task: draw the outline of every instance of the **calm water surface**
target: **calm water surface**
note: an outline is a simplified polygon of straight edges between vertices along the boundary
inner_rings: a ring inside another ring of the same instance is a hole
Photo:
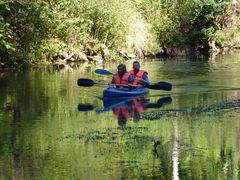
[[[164,61],[153,60],[142,63],[142,68],[149,72],[149,77],[153,82],[164,81],[172,83],[173,87],[172,91],[151,90],[147,97],[115,103],[111,102],[105,102],[101,100],[102,92],[105,86],[79,87],[76,83],[78,78],[90,78],[97,82],[107,82],[111,81],[111,76],[106,76],[94,74],[94,69],[103,67],[83,68],[66,73],[56,72],[0,72],[0,179],[145,179],[149,178],[164,179],[240,179],[239,169],[240,165],[240,60],[240,54],[232,54],[219,57],[215,61],[199,60],[188,60],[184,59]],[[104,67],[114,73],[116,65],[109,64]],[[131,69],[131,61],[126,66]]]

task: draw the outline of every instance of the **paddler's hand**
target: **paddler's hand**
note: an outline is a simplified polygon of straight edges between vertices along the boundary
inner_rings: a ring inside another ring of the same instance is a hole
[[[132,90],[134,87],[134,85],[132,84],[128,84],[129,88],[129,90]]]
[[[108,83],[108,85],[110,88],[115,86],[113,85],[115,84],[110,83]]]

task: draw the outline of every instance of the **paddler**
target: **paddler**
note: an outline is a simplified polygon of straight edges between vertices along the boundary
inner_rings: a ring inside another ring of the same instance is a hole
[[[142,86],[149,83],[148,76],[148,72],[144,70],[142,70],[140,69],[140,65],[139,61],[134,61],[133,64],[133,70],[129,71],[129,74],[130,72],[133,78],[133,85],[142,85]]]
[[[126,65],[124,64],[119,64],[117,68],[117,71],[113,76],[111,83],[114,84],[118,84],[125,85],[127,86],[122,86],[116,85],[116,88],[124,89],[128,90],[131,89],[131,85],[133,84],[133,78],[131,74],[127,72]]]

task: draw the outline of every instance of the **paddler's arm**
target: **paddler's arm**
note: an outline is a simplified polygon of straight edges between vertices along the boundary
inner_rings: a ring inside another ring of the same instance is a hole
[[[139,79],[139,82],[145,83],[144,84],[143,86],[145,86],[149,84],[150,84],[148,77],[148,75],[149,74],[145,73],[144,72],[143,77],[142,79]]]
[[[114,75],[111,81],[111,84],[114,84]]]
[[[129,88],[130,90],[134,87],[130,85],[134,85],[133,84],[134,79],[132,75],[130,75],[128,80],[129,82],[130,87]]]
[[[143,80],[147,82],[149,82],[148,75],[146,72],[143,74]]]
[[[115,89],[115,87],[114,83],[115,85],[114,79],[114,75],[110,83],[108,83],[109,87],[114,87]]]

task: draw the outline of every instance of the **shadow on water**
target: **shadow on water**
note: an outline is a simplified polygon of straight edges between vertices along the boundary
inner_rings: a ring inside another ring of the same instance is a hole
[[[164,105],[166,104],[170,104],[172,102],[172,98],[170,97],[164,97],[160,98],[155,102],[150,102],[150,98],[142,96],[140,97],[130,98],[106,99],[102,99],[103,103],[103,107],[102,108],[94,107],[93,105],[89,104],[79,104],[78,106],[78,110],[81,111],[90,111],[94,110],[98,113],[103,113],[108,111],[112,111],[116,118],[117,118],[120,128],[125,128],[128,119],[133,119],[133,121],[138,122],[141,118],[141,114],[145,112],[146,109],[150,109],[151,108],[155,109],[160,108]]]
[[[103,99],[103,108],[96,107],[90,104],[78,104],[78,111],[91,111],[95,110],[98,113],[103,113],[109,111],[113,111],[113,113],[122,127],[125,126],[128,119],[132,119],[136,122],[141,119],[150,120],[159,120],[163,116],[169,116],[188,115],[192,115],[190,116],[202,114],[204,113],[210,115],[218,115],[223,112],[227,110],[234,109],[240,109],[240,99],[236,99],[229,101],[223,101],[217,104],[213,104],[204,106],[193,107],[189,107],[177,109],[166,109],[159,111],[159,108],[166,104],[170,104],[172,101],[172,97],[163,97],[159,98],[156,102],[150,102],[149,97],[136,97],[138,98],[118,99]],[[145,111],[150,108],[154,110],[147,112]]]
[[[214,104],[206,106],[201,106],[189,108],[175,109],[170,109],[159,111],[154,111],[143,113],[142,118],[146,119],[147,120],[158,120],[163,116],[168,116],[168,117],[172,116],[187,115],[192,115],[190,116],[197,115],[204,114],[204,113],[208,115],[218,115],[225,112],[225,111],[235,109],[239,109],[240,107],[240,99],[234,99],[236,100],[228,101],[224,101],[217,104]]]

